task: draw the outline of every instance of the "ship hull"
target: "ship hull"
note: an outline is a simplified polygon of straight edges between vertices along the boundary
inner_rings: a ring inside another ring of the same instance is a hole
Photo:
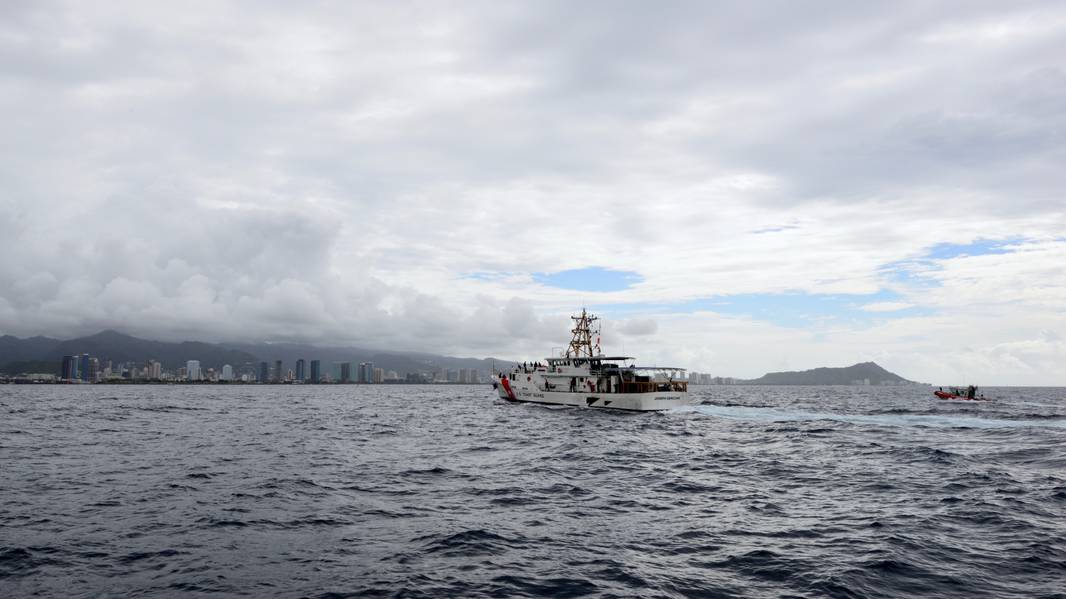
[[[519,384],[502,379],[497,391],[500,398],[511,402],[531,403],[586,408],[638,411],[660,411],[690,405],[692,401],[687,391],[667,391],[643,393],[580,393],[543,391],[527,385]]]

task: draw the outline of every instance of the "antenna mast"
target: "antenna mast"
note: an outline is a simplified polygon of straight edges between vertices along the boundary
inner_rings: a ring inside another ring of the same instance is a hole
[[[594,323],[599,320],[597,316],[589,315],[583,307],[581,316],[570,317],[576,322],[572,331],[573,337],[566,352],[565,357],[571,358],[582,357],[592,358],[601,354],[600,341],[599,337],[600,333],[598,325],[593,329]],[[593,334],[597,335],[594,343]]]

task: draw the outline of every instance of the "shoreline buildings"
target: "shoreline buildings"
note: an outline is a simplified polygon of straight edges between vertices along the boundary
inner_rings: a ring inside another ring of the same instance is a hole
[[[141,361],[116,362],[84,353],[63,355],[55,371],[36,373],[0,373],[0,383],[22,381],[61,383],[216,383],[307,384],[479,384],[488,380],[489,373],[475,368],[446,369],[441,367],[402,374],[376,366],[373,362],[358,362],[354,361],[332,362],[328,371],[323,371],[321,360],[309,360],[302,358],[295,360],[295,369],[285,370],[283,360],[248,362],[240,365],[224,364],[205,365],[198,359],[186,360],[180,368],[168,369],[162,361],[152,358]]]
[[[189,360],[186,364],[186,374],[187,380],[192,382],[201,380],[201,371],[200,362],[197,360]]]

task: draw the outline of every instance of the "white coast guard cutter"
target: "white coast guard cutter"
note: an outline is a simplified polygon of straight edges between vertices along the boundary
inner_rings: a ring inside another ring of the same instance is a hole
[[[507,372],[497,373],[497,391],[504,400],[582,407],[645,411],[663,410],[689,404],[690,400],[684,375],[684,369],[667,367],[643,367],[631,365],[634,358],[602,355],[599,343],[598,330],[593,331],[593,325],[598,319],[583,309],[581,315],[574,317],[573,337],[564,355],[545,359],[544,363],[522,364]]]

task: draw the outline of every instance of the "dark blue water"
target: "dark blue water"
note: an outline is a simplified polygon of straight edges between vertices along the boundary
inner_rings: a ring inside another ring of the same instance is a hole
[[[935,401],[927,388],[805,388],[707,387],[698,391],[704,405],[662,414],[632,414],[500,403],[485,386],[130,387],[2,386],[0,398],[0,596],[205,595],[337,596],[954,597],[1066,597],[1066,389],[986,389],[997,401],[983,404]]]

